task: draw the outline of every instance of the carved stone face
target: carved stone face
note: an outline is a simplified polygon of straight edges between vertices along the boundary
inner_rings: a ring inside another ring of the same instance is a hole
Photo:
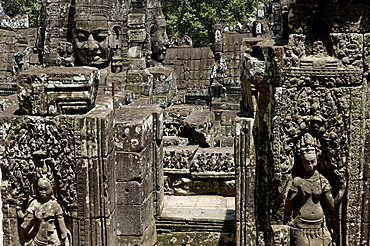
[[[301,152],[301,159],[303,167],[306,172],[311,172],[315,170],[317,165],[317,157],[316,153],[314,149],[306,149]]]
[[[90,66],[101,67],[108,65],[109,61],[108,36],[108,25],[107,20],[103,17],[99,16],[92,20],[76,20],[75,24],[74,37],[74,42],[76,55],[81,64]]]
[[[156,24],[158,24],[152,29],[151,38],[152,58],[152,59],[158,62],[162,62],[165,58],[167,47],[169,46],[169,42],[168,37],[166,31],[166,24],[163,16],[158,16],[156,20]]]
[[[43,201],[48,201],[53,193],[52,186],[49,180],[45,179],[40,179],[38,183],[38,188],[37,186],[39,198]]]

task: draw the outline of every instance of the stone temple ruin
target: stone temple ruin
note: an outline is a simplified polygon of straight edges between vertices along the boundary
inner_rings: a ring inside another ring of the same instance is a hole
[[[369,245],[370,236],[369,177],[369,94],[368,86],[370,51],[370,3],[366,0],[318,0],[272,1],[259,6],[254,23],[227,23],[215,25],[215,47],[193,48],[190,36],[167,38],[165,20],[158,0],[88,0],[54,0],[42,2],[38,28],[29,28],[27,15],[10,18],[0,9],[0,178],[1,184],[0,245],[63,245],[67,246],[124,245],[138,246],[195,245],[295,245],[299,246],[336,245]]]

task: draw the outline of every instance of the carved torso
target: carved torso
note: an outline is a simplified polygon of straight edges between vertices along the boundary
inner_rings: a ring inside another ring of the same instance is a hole
[[[293,209],[294,213],[298,214],[294,221],[300,224],[299,221],[306,222],[322,222],[324,217],[324,213],[322,207],[320,203],[320,198],[322,194],[330,191],[331,187],[327,179],[321,175],[316,170],[311,177],[307,178],[298,177],[294,178],[291,188],[291,191],[297,193],[294,199],[295,201]]]
[[[33,215],[36,221],[37,227],[38,225],[38,230],[34,240],[35,245],[45,245],[46,242],[48,246],[49,245],[61,245],[58,235],[55,222],[58,218],[63,216],[63,212],[60,206],[56,200],[52,199],[44,203],[37,200],[33,200],[27,210],[28,213]]]

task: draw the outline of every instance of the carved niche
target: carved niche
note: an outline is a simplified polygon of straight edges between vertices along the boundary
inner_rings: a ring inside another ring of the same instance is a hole
[[[363,53],[362,55],[363,37],[361,34],[347,33],[331,33],[328,38],[317,35],[295,34],[290,34],[288,44],[285,50],[284,65],[286,69],[292,68],[311,69],[335,69],[358,70],[362,69],[362,63]]]
[[[327,171],[323,167],[319,168],[321,149],[321,145],[317,138],[314,138],[309,132],[305,132],[301,137],[296,145],[296,151],[295,166],[296,170],[293,171],[293,178],[288,186],[288,191],[285,203],[285,219],[290,227],[291,235],[291,240],[293,244],[298,246],[309,245],[331,245],[333,238],[338,239],[339,234],[335,225],[337,222],[335,216],[335,211],[340,204],[344,195],[346,188],[346,175],[344,169],[334,171],[340,184],[338,190],[333,192],[333,189],[328,179],[323,175],[324,171],[318,171],[321,169]],[[328,230],[327,221],[331,230]]]
[[[350,87],[335,88],[315,87],[296,87],[288,88],[276,87],[275,96],[275,116],[273,120],[273,151],[274,171],[275,179],[279,184],[277,192],[283,197],[287,197],[291,186],[295,178],[300,176],[303,170],[300,164],[302,161],[302,148],[308,144],[302,140],[309,135],[312,140],[312,145],[320,154],[315,153],[317,160],[317,169],[322,177],[330,186],[330,194],[334,197],[338,195],[344,177],[346,177],[349,154],[348,144],[349,140],[351,96],[352,90]],[[339,221],[341,217],[338,205],[330,209],[323,206],[325,217],[325,226],[327,225],[331,233],[329,239],[335,242],[339,240],[339,233],[340,229]],[[275,203],[273,218],[274,223],[287,223],[291,219],[291,215],[284,214],[283,207],[285,202],[281,200]],[[291,80],[302,78],[290,77]]]

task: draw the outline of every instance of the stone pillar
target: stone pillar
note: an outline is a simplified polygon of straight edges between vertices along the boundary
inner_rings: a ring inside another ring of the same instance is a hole
[[[117,235],[118,245],[146,245],[151,246],[156,243],[156,236],[154,215],[160,212],[163,196],[163,190],[162,143],[162,114],[161,109],[154,106],[123,106],[120,110],[116,110],[116,122],[114,130],[116,151],[116,182],[117,190],[116,194],[117,198]]]
[[[3,214],[2,209],[1,209],[0,210],[0,244],[1,246],[5,245],[3,243],[4,232],[3,234]],[[2,198],[0,195],[0,208],[4,207],[3,206],[2,199]],[[2,183],[2,173],[0,168],[0,183]]]
[[[257,220],[255,204],[256,177],[256,164],[253,134],[253,129],[254,119],[250,118],[238,118],[237,116],[236,123],[235,150],[236,180],[236,237],[236,245],[240,246],[253,245],[257,245],[257,229],[256,222]]]
[[[40,38],[38,48],[42,50],[42,61],[45,66],[53,66],[57,65],[70,66],[74,64],[72,43],[68,41],[70,33],[69,29],[71,24],[70,13],[70,9],[71,5],[70,0],[56,0],[52,1],[44,2],[41,14],[41,25],[39,28],[39,36]]]
[[[109,245],[115,245],[115,229],[114,214],[116,204],[115,199],[115,187],[114,150],[112,129],[113,125],[113,103],[111,97],[98,97],[95,104],[95,93],[98,81],[94,80],[97,69],[79,68],[75,67],[69,73],[58,73],[57,69],[40,69],[28,70],[20,74],[18,81],[19,95],[23,111],[19,110],[17,105],[12,105],[2,112],[0,119],[0,147],[2,155],[0,162],[2,170],[2,202],[4,238],[3,245],[22,245],[28,240],[50,240],[55,243],[59,240],[68,240],[63,238],[63,232],[68,231],[67,236],[70,245],[76,246]],[[27,228],[28,221],[35,223],[46,223],[45,220],[37,220],[30,211],[47,214],[52,220],[47,220],[49,224],[48,231],[42,226]],[[40,189],[45,186],[51,187],[48,201],[43,198]],[[73,110],[69,112],[75,114],[62,114],[65,105]],[[50,204],[51,210],[42,206],[44,202]],[[48,238],[46,239],[41,236],[43,232],[47,232]],[[78,87],[82,89],[78,91],[72,91]],[[92,104],[86,103],[90,97]],[[75,79],[81,82],[79,87]],[[36,232],[36,236],[29,231]],[[90,86],[88,81],[93,82]]]
[[[137,94],[147,97],[151,96],[153,78],[151,74],[146,70],[145,71],[146,66],[145,47],[145,42],[147,39],[147,32],[145,26],[146,19],[146,15],[142,13],[134,13],[136,12],[128,14],[128,53],[129,69],[127,75],[127,82],[125,85],[125,90],[130,90]],[[132,11],[138,10],[134,8]]]

